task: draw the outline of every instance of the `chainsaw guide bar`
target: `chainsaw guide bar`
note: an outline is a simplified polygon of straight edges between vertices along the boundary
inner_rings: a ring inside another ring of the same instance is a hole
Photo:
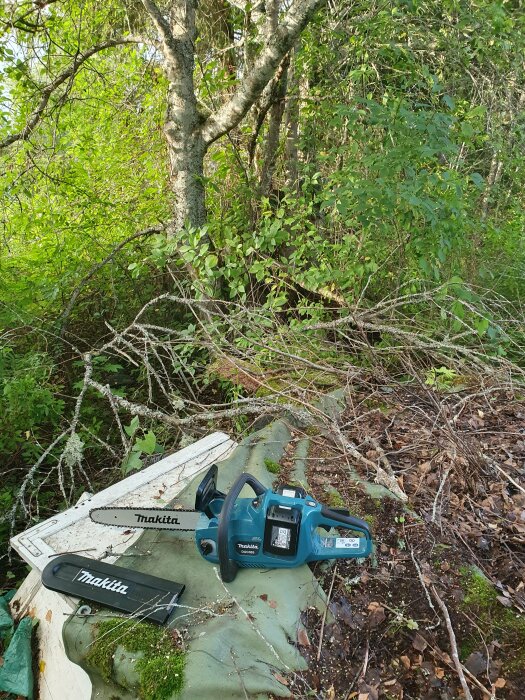
[[[110,507],[100,507],[90,511],[90,517],[94,522],[108,526],[123,528],[134,528],[194,532],[201,514],[193,510],[157,508],[138,508],[130,506],[116,508]]]

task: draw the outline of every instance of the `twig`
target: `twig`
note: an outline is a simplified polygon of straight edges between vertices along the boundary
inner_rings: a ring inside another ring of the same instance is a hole
[[[232,661],[232,663],[237,674],[242,688],[245,699],[245,700],[249,700],[247,692],[246,687],[242,678],[242,676],[238,667],[235,660],[235,655],[232,647],[231,646],[230,650],[230,654]]]
[[[433,505],[432,513],[431,522],[436,522],[437,508],[439,497],[444,487],[451,469],[451,466],[448,466],[445,470],[444,474],[442,478],[438,489],[436,493]]]
[[[363,662],[361,668],[356,675],[351,683],[345,696],[345,700],[349,699],[351,692],[356,682],[361,681],[365,679],[369,658],[369,639],[367,636],[366,643],[365,654]]]
[[[356,446],[350,441],[344,437],[340,429],[334,425],[334,430],[337,434],[345,450],[349,452],[352,457],[372,469],[376,471],[375,481],[383,486],[393,493],[398,498],[403,502],[408,502],[408,497],[401,489],[393,473],[389,474],[377,463],[375,463],[360,454]]]
[[[459,655],[455,635],[448,610],[445,604],[438,594],[434,586],[431,584],[430,589],[440,608],[444,616],[451,645],[451,655],[462,687],[465,695],[466,700],[473,700],[471,693],[466,681],[462,665],[459,659]]]
[[[515,480],[495,462],[491,460],[491,461],[487,460],[489,464],[505,476],[508,480],[511,483],[523,493],[525,494],[525,488],[522,486]]]
[[[419,579],[422,587],[425,593],[429,605],[438,619],[438,621],[436,624],[429,627],[426,629],[433,629],[440,624],[439,616],[432,602],[427,585],[425,583],[422,574],[421,568],[418,562],[415,557],[412,547],[409,547],[410,554]],[[403,527],[405,542],[407,539],[406,532],[404,526]]]
[[[332,579],[326,603],[326,605],[322,620],[318,647],[317,654],[317,661],[319,661],[322,647],[324,631],[325,623],[329,607],[329,605],[333,588],[336,574],[337,570],[337,563],[334,568]]]

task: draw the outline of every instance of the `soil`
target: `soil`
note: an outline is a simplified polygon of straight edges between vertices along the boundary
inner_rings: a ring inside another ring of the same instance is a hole
[[[312,436],[307,475],[310,490],[316,498],[335,507],[347,507],[352,514],[370,521],[376,554],[364,563],[352,559],[318,563],[313,568],[330,600],[325,626],[320,612],[314,608],[304,611],[304,632],[299,632],[298,645],[308,664],[308,671],[285,679],[294,698],[313,697],[329,700],[375,700],[379,698],[414,700],[452,700],[465,697],[453,658],[453,646],[438,597],[448,611],[463,672],[473,700],[492,697],[502,700],[522,700],[525,696],[525,516],[525,404],[496,391],[472,397],[460,392],[434,398],[433,391],[401,390],[370,400],[370,393],[354,396],[342,420],[343,436],[355,444],[368,463],[386,459],[408,499],[406,506],[394,498],[371,499],[351,476],[350,467],[372,483],[375,476],[365,464],[346,454],[332,434]],[[278,482],[286,482],[294,455],[287,454]],[[376,440],[383,454],[370,447],[370,436]],[[500,465],[510,479],[493,465]]]

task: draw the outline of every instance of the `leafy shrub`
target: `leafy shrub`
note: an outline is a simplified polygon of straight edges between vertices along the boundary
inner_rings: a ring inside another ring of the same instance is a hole
[[[22,355],[15,353],[10,346],[0,347],[0,415],[2,415],[2,429],[0,433],[0,455],[12,455],[20,450],[25,458],[30,459],[38,449],[36,443],[39,434],[45,427],[52,429],[59,423],[65,403],[55,395],[58,386],[51,380],[53,365],[49,357],[44,353],[32,351]]]

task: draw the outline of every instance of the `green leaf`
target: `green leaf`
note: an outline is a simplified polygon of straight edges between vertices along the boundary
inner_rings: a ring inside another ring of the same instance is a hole
[[[450,95],[446,94],[442,95],[442,99],[445,104],[450,110],[454,110],[455,108],[455,103],[453,99]]]
[[[471,180],[478,189],[482,189],[484,184],[484,179],[479,173],[475,172],[470,174],[470,178]]]
[[[129,455],[124,461],[121,466],[121,470],[124,475],[142,468],[143,464],[138,452],[132,451]]]
[[[150,429],[142,439],[137,439],[133,448],[135,450],[139,452],[143,452],[149,455],[153,454],[155,450],[156,444],[156,436]]]
[[[128,426],[124,426],[124,430],[129,437],[133,437],[140,424],[140,421],[138,416],[134,416],[129,425]]]
[[[489,327],[490,323],[488,319],[482,318],[475,325],[477,332],[480,336],[484,335]]]

